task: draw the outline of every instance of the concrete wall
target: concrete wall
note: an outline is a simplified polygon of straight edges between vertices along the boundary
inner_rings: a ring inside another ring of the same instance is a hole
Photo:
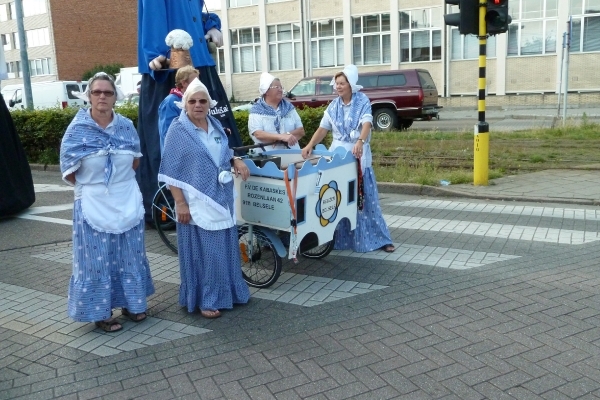
[[[556,83],[558,74],[556,70],[556,55],[545,55],[543,56],[517,57],[507,57],[506,62],[507,69],[506,72],[506,93],[512,93],[543,92],[554,92],[556,89]]]

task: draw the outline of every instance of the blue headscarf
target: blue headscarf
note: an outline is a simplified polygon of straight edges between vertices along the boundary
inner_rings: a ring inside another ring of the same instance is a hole
[[[250,113],[255,114],[275,117],[274,124],[277,132],[280,133],[281,119],[288,115],[289,113],[295,109],[291,103],[284,99],[281,100],[277,109],[275,109],[266,103],[264,99],[260,98],[257,102],[253,104],[251,108]]]
[[[86,110],[80,109],[69,125],[62,139],[60,155],[60,165],[63,178],[79,168],[83,158],[94,155],[101,156],[107,155],[104,173],[104,183],[107,187],[113,172],[112,154],[130,154],[137,158],[141,157],[140,142],[137,132],[131,120],[113,112],[114,117],[113,121],[114,131],[111,135],[100,127],[92,118]]]

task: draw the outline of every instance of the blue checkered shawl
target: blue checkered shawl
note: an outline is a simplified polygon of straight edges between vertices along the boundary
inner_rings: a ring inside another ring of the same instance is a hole
[[[231,160],[233,156],[233,151],[229,149],[227,136],[220,122],[215,118],[209,115],[207,117],[213,126],[221,134],[221,150],[219,162],[215,163],[208,149],[201,140],[199,135],[204,133],[197,130],[183,110],[179,117],[175,118],[168,130],[158,176],[158,181],[183,189],[195,197],[208,203],[224,216],[233,216],[234,208],[233,181],[222,185],[217,179],[221,171],[231,171]]]
[[[133,123],[127,118],[115,113],[113,122],[114,130],[112,134],[108,133],[96,123],[85,109],[80,109],[69,125],[62,139],[60,154],[60,165],[63,178],[74,172],[80,167],[82,159],[93,156],[107,156],[104,173],[104,184],[108,187],[113,171],[112,154],[130,154],[137,158],[141,157],[139,137]]]
[[[350,135],[353,130],[357,130],[360,122],[364,115],[371,115],[371,107],[369,98],[363,92],[356,92],[352,94],[351,105],[347,118],[344,117],[343,103],[341,97],[338,97],[332,101],[326,109],[325,113],[329,118],[333,127],[333,134],[336,139],[347,142],[356,142],[357,138],[352,139]]]
[[[257,102],[253,104],[251,108],[250,113],[260,115],[275,116],[274,125],[278,133],[281,133],[280,129],[281,123],[281,119],[288,115],[288,114],[295,109],[291,103],[284,99],[281,100],[277,109],[275,109],[266,103],[262,97]]]

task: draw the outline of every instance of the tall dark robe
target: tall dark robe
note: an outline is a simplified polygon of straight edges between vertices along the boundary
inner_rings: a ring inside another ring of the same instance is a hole
[[[35,194],[31,172],[25,153],[20,140],[17,134],[13,119],[1,94],[0,95],[0,210],[0,217],[12,215],[29,207],[35,202]]]

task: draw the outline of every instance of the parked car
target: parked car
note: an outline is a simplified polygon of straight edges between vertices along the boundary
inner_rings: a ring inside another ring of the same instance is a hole
[[[31,83],[31,90],[33,103],[35,108],[45,108],[58,107],[65,108],[70,106],[77,107],[81,107],[86,105],[85,101],[75,96],[72,92],[83,92],[88,85],[79,81],[53,81],[51,82],[39,82]],[[10,110],[21,109],[28,108],[27,99],[24,92],[24,84],[6,85],[1,91],[7,105]]]
[[[239,111],[250,111],[251,108],[253,104],[253,102],[249,102],[232,108],[231,110],[234,112]]]
[[[430,73],[424,69],[407,69],[390,71],[368,72],[359,74],[358,84],[363,86],[362,90],[369,98],[371,102],[375,129],[386,131],[397,129],[406,129],[410,127],[415,119],[430,119],[438,116],[438,112],[442,107],[438,105],[438,92]],[[288,92],[287,96],[290,102],[297,107],[318,107],[327,104],[337,97],[334,87],[330,85],[333,76],[321,76],[319,77],[308,77],[301,80]]]
[[[126,94],[124,99],[118,100],[115,104],[115,106],[121,106],[129,104],[134,105],[139,105],[139,93],[135,92],[131,92],[127,94]]]

